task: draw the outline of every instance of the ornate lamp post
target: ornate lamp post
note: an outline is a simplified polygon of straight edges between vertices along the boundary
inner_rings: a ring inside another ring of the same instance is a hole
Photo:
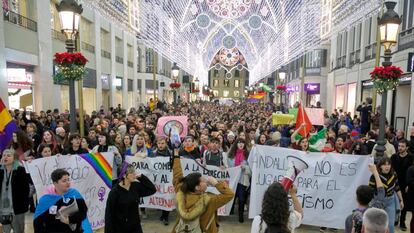
[[[286,77],[286,68],[284,66],[281,66],[280,70],[279,68],[278,76],[280,77],[278,77],[280,81],[281,84],[284,84],[284,81]],[[282,93],[281,92],[279,97],[280,99],[279,104],[282,104]]]
[[[383,67],[388,67],[392,65],[391,58],[391,47],[397,43],[398,31],[402,20],[399,16],[394,10],[396,3],[391,1],[385,2],[387,10],[378,21],[378,24],[380,32],[380,37],[381,43],[384,47],[384,56]],[[381,157],[384,156],[385,146],[385,139],[384,141],[385,133],[385,125],[387,98],[387,90],[382,91],[381,104],[381,113],[379,123],[379,135],[377,143],[376,152],[377,157]]]
[[[75,43],[76,39],[79,29],[80,16],[83,11],[82,5],[80,5],[74,0],[63,0],[58,4],[56,4],[56,8],[59,13],[62,31],[66,38],[66,46],[67,52],[72,53],[75,51]],[[71,79],[69,81],[70,117],[70,132],[73,133],[77,131],[76,119],[75,86],[75,80]]]
[[[173,77],[174,83],[177,83],[177,80],[179,73],[180,70],[176,63],[174,61],[172,68],[171,67]],[[173,89],[173,95],[174,103],[172,104],[176,105],[177,101],[177,90],[175,89]]]

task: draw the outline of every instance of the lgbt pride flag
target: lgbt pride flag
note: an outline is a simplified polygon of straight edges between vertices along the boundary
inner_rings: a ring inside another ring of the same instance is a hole
[[[12,139],[13,134],[17,129],[17,125],[15,121],[12,118],[10,114],[4,104],[1,98],[0,101],[0,152],[1,152],[7,147],[9,143]]]
[[[108,187],[108,188],[112,188],[112,167],[104,157],[101,153],[97,152],[93,153],[90,153],[78,155],[82,158],[95,170],[98,175],[104,182]]]

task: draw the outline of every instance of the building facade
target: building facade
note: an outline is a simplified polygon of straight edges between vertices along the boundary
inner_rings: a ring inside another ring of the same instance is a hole
[[[77,45],[77,50],[82,52],[89,61],[86,66],[87,72],[83,80],[83,105],[87,113],[100,108],[102,106],[106,108],[120,104],[127,109],[146,103],[153,97],[154,88],[158,98],[172,103],[172,96],[169,86],[171,82],[171,62],[139,42],[134,32],[127,27],[102,15],[98,10],[84,6],[79,29],[79,41]],[[3,16],[0,21],[0,85],[3,91],[0,96],[12,110],[26,108],[30,110],[37,111],[57,108],[62,111],[69,108],[69,87],[64,83],[56,82],[53,77],[57,68],[53,63],[53,57],[56,52],[65,52],[65,37],[60,32],[60,21],[55,5],[58,1],[3,0]],[[155,86],[153,80],[154,60],[156,69],[156,79]],[[76,88],[76,97],[79,93],[78,87]]]

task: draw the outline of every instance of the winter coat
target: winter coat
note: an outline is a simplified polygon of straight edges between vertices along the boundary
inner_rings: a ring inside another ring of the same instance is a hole
[[[105,214],[105,233],[123,233],[127,232],[134,233],[142,233],[139,215],[139,203],[141,198],[152,195],[157,191],[153,183],[145,176],[141,175],[137,182],[132,182],[129,190],[127,190],[118,184],[110,191],[107,202]]]
[[[28,211],[29,203],[29,184],[30,178],[23,167],[19,166],[13,170],[11,178],[11,187],[12,197],[13,211],[15,215],[25,213]],[[5,179],[4,172],[5,167],[0,167],[0,190],[2,190],[3,179]],[[0,195],[1,197],[1,192]]]
[[[218,226],[217,209],[224,205],[228,202],[231,201],[234,196],[234,192],[229,188],[225,182],[221,181],[214,187],[221,193],[217,195],[209,193],[197,194],[199,193],[190,193],[184,194],[181,190],[181,179],[183,176],[180,159],[175,158],[173,164],[173,182],[176,194],[176,204],[179,214],[187,219],[192,219],[198,216],[194,213],[201,210],[198,208],[204,208],[204,210],[200,216],[200,225],[202,230],[206,233],[218,233]],[[213,222],[208,229],[205,229],[212,218],[213,218]],[[172,233],[175,233],[175,228],[179,221],[179,217],[172,231]]]

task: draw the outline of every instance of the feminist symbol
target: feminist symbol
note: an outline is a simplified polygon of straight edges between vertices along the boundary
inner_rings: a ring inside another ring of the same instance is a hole
[[[98,193],[99,201],[103,202],[106,191],[107,190],[103,187],[100,187],[99,191],[98,189]]]

